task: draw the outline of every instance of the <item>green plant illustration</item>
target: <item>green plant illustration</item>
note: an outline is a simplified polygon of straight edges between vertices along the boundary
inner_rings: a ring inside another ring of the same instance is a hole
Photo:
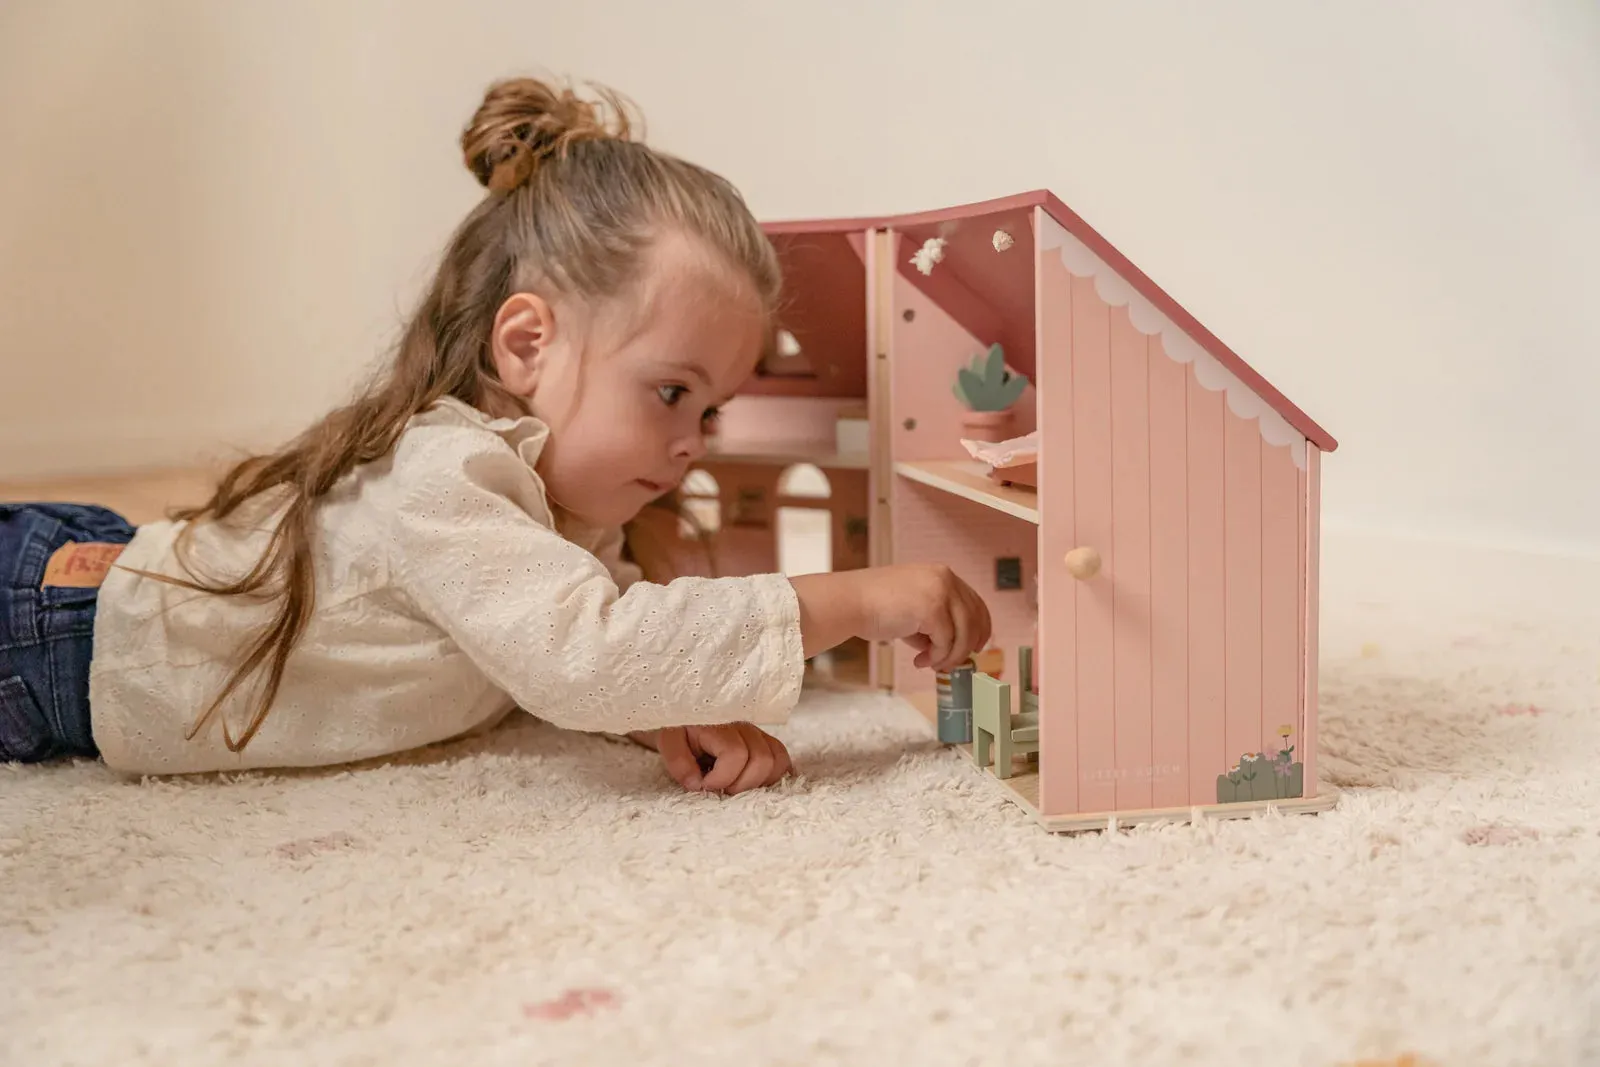
[[[1027,376],[1012,373],[1005,368],[1002,345],[995,343],[984,353],[974,356],[970,364],[960,369],[952,389],[958,400],[972,411],[996,412],[1005,410],[1017,402],[1028,384]]]
[[[1266,753],[1244,753],[1232,769],[1217,777],[1217,804],[1297,798],[1303,796],[1304,784],[1303,764],[1292,760],[1295,746],[1287,742],[1293,730],[1287,725],[1280,727],[1278,732],[1285,745],[1270,759]]]

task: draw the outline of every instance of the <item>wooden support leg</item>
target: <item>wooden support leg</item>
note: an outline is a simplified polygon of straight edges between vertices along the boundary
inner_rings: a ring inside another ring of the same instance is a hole
[[[998,740],[1003,720],[999,718],[998,696],[994,679],[981,672],[974,672],[972,676],[973,742],[973,753],[976,764],[981,768],[988,768],[994,743]]]
[[[1012,776],[1015,752],[1012,731],[1011,687],[1009,683],[999,683],[994,687],[997,695],[998,705],[997,709],[999,726],[996,732],[994,771],[998,778],[1005,779]]]

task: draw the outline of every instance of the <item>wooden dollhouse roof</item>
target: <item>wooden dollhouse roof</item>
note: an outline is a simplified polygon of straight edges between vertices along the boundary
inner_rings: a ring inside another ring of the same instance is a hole
[[[865,218],[775,221],[764,225],[769,235],[859,232],[874,229],[910,230],[1022,209],[1040,208],[1098,260],[1106,265],[1151,306],[1198,345],[1235,378],[1271,407],[1282,419],[1323,452],[1331,452],[1338,446],[1335,439],[1273,386],[1094,229],[1047,189],[927,212]]]

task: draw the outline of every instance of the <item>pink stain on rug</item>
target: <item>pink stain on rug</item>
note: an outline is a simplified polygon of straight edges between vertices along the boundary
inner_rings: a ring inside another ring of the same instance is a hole
[[[579,1015],[591,1015],[602,1009],[615,1009],[620,1001],[614,991],[607,989],[571,989],[554,1000],[524,1004],[525,1017],[550,1021],[564,1021]]]
[[[1478,846],[1504,846],[1527,840],[1536,840],[1540,837],[1538,831],[1528,827],[1501,825],[1484,825],[1469,829],[1462,834],[1462,840],[1469,845]]]
[[[1509,717],[1520,716],[1536,717],[1543,714],[1544,709],[1534,704],[1509,704],[1499,707],[1498,714]]]

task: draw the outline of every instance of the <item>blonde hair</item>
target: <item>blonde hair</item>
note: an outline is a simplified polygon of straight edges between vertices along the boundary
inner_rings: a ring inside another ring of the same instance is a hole
[[[187,732],[191,740],[247,678],[264,669],[265,677],[245,728],[237,739],[221,724],[228,749],[240,752],[258,732],[277,694],[288,657],[314,613],[313,520],[316,503],[353,469],[388,455],[411,417],[447,395],[483,409],[497,398],[519,404],[497,379],[489,345],[492,322],[502,302],[519,290],[536,286],[594,303],[616,297],[637,282],[652,242],[672,230],[696,240],[749,282],[772,322],[782,281],[774,249],[734,187],[713,172],[653,149],[636,139],[625,100],[603,88],[596,103],[538,80],[523,78],[494,83],[459,139],[466,166],[489,192],[454,232],[426,294],[403,331],[392,362],[354,401],[330,413],[277,453],[251,457],[231,468],[206,504],[172,513],[178,520],[226,520],[252,499],[269,492],[284,494],[282,516],[260,561],[234,581],[202,582],[185,562],[191,580],[139,572],[192,589],[224,596],[263,595],[279,604],[271,622],[247,644],[225,685]],[[192,524],[177,541],[180,561]]]

